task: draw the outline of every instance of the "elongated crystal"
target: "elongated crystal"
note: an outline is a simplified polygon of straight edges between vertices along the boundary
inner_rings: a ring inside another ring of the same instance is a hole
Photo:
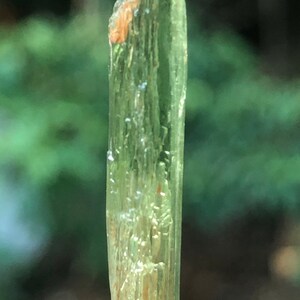
[[[168,300],[179,299],[179,280],[180,268],[182,183],[184,128],[184,110],[186,90],[187,41],[186,36],[186,14],[184,0],[123,0],[116,3],[109,27],[109,37],[111,45],[110,87],[109,142],[107,177],[107,228],[110,284],[112,300]]]

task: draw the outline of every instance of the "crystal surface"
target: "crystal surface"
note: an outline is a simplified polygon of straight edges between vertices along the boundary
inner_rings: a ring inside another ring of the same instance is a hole
[[[179,299],[180,248],[181,240],[181,210],[184,128],[184,108],[186,89],[186,66],[187,62],[186,39],[186,16],[184,0],[127,0],[117,1],[109,26],[109,37],[111,45],[110,88],[109,145],[107,159],[107,227],[110,285],[112,299],[137,300],[168,300]]]

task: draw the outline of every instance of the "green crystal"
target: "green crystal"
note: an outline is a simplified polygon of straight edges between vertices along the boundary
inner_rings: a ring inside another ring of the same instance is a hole
[[[186,90],[186,76],[187,60],[186,13],[184,0],[129,0],[117,2],[110,23],[111,54],[110,83],[109,148],[108,152],[107,197],[107,227],[110,287],[112,300],[120,299],[129,300],[168,300],[179,299],[182,188],[184,128],[184,110]]]

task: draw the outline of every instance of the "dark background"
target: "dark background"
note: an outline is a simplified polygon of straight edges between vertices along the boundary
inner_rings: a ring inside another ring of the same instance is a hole
[[[295,75],[299,72],[299,26],[300,26],[299,13],[300,5],[298,0],[262,0],[252,1],[246,0],[238,1],[228,0],[224,1],[220,0],[201,0],[197,1],[187,1],[188,6],[196,18],[201,18],[202,24],[209,28],[221,27],[228,26],[248,41],[263,58],[265,66],[269,70],[280,74]],[[30,1],[22,0],[2,0],[0,4],[1,6],[1,19],[5,22],[17,21],[36,14],[50,14],[62,17],[68,16],[73,10],[84,6],[87,1],[81,0],[69,0],[55,1],[45,0],[41,1],[35,0]]]
[[[299,131],[300,117],[300,36],[299,1],[270,0],[246,1],[202,0],[188,1],[189,29],[189,72],[186,127],[181,299],[192,300],[256,300],[298,299],[300,290],[300,226],[299,222],[300,194],[300,135]],[[0,300],[52,299],[109,299],[107,272],[105,225],[105,160],[107,144],[108,66],[107,24],[113,1],[49,1],[1,0],[0,5],[0,258]]]

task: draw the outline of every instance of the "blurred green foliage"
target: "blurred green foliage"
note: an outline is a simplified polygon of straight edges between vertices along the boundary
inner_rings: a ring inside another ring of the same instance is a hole
[[[105,196],[106,161],[108,106],[108,65],[107,20],[103,20],[107,15],[79,15],[66,23],[36,19],[31,19],[13,29],[2,28],[0,34],[0,133],[1,137],[0,150],[0,171],[5,179],[14,182],[15,187],[24,186],[23,193],[32,190],[36,191],[35,201],[27,201],[27,212],[21,220],[36,220],[34,226],[47,228],[47,238],[49,243],[54,243],[59,239],[62,246],[68,249],[70,242],[77,259],[73,268],[93,275],[106,274]],[[15,256],[10,259],[11,265],[19,266],[20,260]],[[8,259],[4,254],[0,259],[0,270]],[[0,250],[9,252],[4,244],[0,244]],[[5,292],[4,282],[0,281],[0,290]],[[0,198],[7,197],[0,189]],[[0,293],[0,299],[14,299],[4,297]],[[44,209],[35,209],[42,204]],[[41,238],[33,234],[32,239]],[[12,201],[8,197],[2,200]],[[17,288],[12,287],[9,293]],[[12,200],[19,201],[15,196]],[[43,214],[42,218],[35,217]]]
[[[300,115],[300,91],[298,82],[284,82],[266,77],[259,70],[257,61],[251,50],[232,33],[223,31],[191,38],[190,43],[190,72],[187,105],[186,143],[186,164],[185,185],[186,214],[200,225],[210,227],[239,216],[248,210],[279,212],[297,212],[299,208],[299,188],[300,178],[298,170],[300,166],[299,119]]]
[[[74,267],[93,275],[106,274],[105,193],[108,105],[108,70],[107,13],[76,16],[67,22],[31,19],[13,28],[0,28],[0,173],[16,187],[22,185],[24,192],[35,191],[34,196],[30,196],[24,213],[27,220],[36,220],[31,227],[46,227],[48,241],[73,241],[76,246],[76,262]],[[211,33],[201,32],[191,25],[189,48],[189,74],[186,122],[186,134],[184,194],[184,219],[200,226],[209,228],[236,217],[249,209],[262,208],[272,211],[284,208],[289,212],[299,209],[300,157],[299,127],[300,107],[300,89],[296,82],[286,83],[265,77],[260,71],[253,51],[231,32],[224,31]],[[3,281],[0,285],[9,286],[11,291],[17,289]],[[3,255],[0,264],[8,258]],[[8,299],[0,294],[0,299]],[[42,205],[43,209],[36,209]]]

